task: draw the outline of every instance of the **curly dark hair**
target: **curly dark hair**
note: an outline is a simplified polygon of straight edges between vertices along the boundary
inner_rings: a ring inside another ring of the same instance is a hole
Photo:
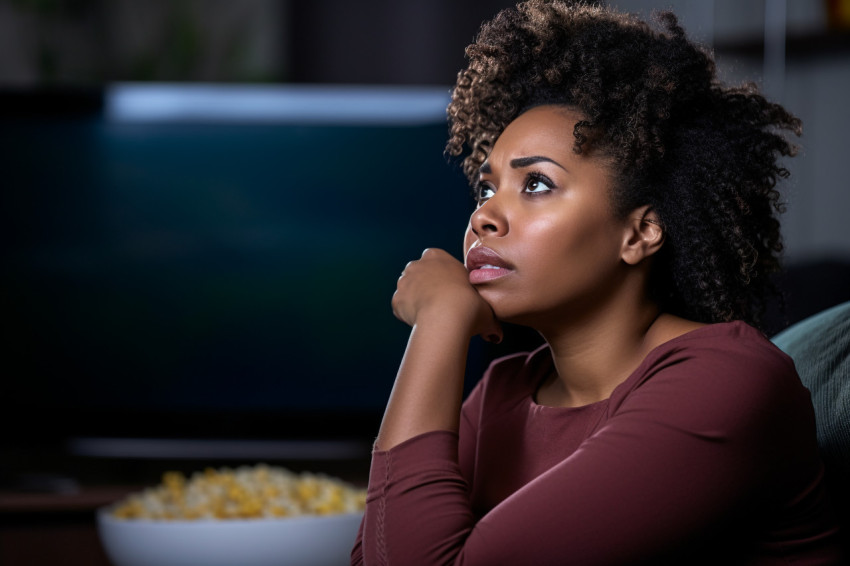
[[[779,158],[796,154],[796,147],[787,140],[788,131],[801,135],[801,122],[782,107],[765,99],[751,83],[732,88],[719,82],[711,53],[688,40],[673,13],[657,13],[658,28],[629,15],[581,2],[531,0],[501,12],[482,27],[476,39],[465,51],[470,64],[459,73],[448,110],[450,137],[445,151],[451,156],[463,156],[463,171],[475,187],[478,171],[501,131],[524,110],[544,103],[572,106],[584,117],[571,133],[576,153],[599,152],[612,166],[614,178],[612,201],[619,217],[647,204],[659,215],[666,239],[653,265],[651,289],[663,310],[700,322],[719,322],[741,319],[757,326],[773,291],[770,275],[779,270],[782,247],[778,216],[784,209],[775,183],[788,175]]]

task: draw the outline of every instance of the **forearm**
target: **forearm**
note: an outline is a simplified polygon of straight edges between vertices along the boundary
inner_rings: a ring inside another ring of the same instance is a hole
[[[412,329],[406,350],[395,381],[376,443],[376,449],[388,450],[409,439],[424,433],[437,430],[457,431],[463,392],[463,381],[470,335],[469,330],[449,317],[436,315],[431,317],[423,316]]]
[[[438,431],[420,435],[395,447],[390,451],[374,451],[363,528],[354,549],[351,562],[352,566],[360,564],[394,566],[454,564],[476,522],[469,505],[469,487],[460,472],[457,462],[458,436],[453,432]]]

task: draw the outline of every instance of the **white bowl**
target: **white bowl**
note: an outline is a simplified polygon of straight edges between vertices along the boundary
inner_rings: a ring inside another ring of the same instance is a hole
[[[110,515],[110,508],[102,508],[97,513],[98,530],[107,554],[115,566],[340,566],[350,564],[350,554],[363,514],[363,512],[321,516],[303,516],[275,519],[164,521],[160,520],[118,519]]]

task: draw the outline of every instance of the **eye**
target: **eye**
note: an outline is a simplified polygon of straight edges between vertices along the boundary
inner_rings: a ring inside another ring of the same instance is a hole
[[[476,200],[479,206],[495,195],[495,188],[487,182],[482,182],[477,185],[476,191]]]
[[[532,173],[528,175],[523,192],[530,194],[538,194],[551,191],[554,185],[547,177],[537,173]]]

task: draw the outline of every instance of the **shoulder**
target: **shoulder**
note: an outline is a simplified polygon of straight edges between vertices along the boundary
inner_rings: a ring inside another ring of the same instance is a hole
[[[758,330],[743,322],[732,322],[707,325],[677,337],[657,347],[645,360],[646,369],[656,371],[663,369],[687,369],[688,373],[709,374],[722,381],[746,377],[750,381],[765,379],[772,382],[782,377],[786,379],[796,376],[792,360]]]
[[[612,398],[615,410],[641,407],[703,428],[716,430],[753,429],[776,426],[777,420],[809,419],[810,395],[800,381],[791,359],[754,328],[742,322],[709,325],[672,339],[653,350],[633,375]]]
[[[657,347],[647,356],[642,365],[644,372],[651,374],[664,370],[678,370],[687,369],[688,373],[707,374],[715,375],[719,379],[742,377],[746,376],[751,380],[762,378],[775,379],[777,375],[792,376],[796,374],[793,361],[763,334],[748,324],[739,321],[707,325],[672,339]]]

